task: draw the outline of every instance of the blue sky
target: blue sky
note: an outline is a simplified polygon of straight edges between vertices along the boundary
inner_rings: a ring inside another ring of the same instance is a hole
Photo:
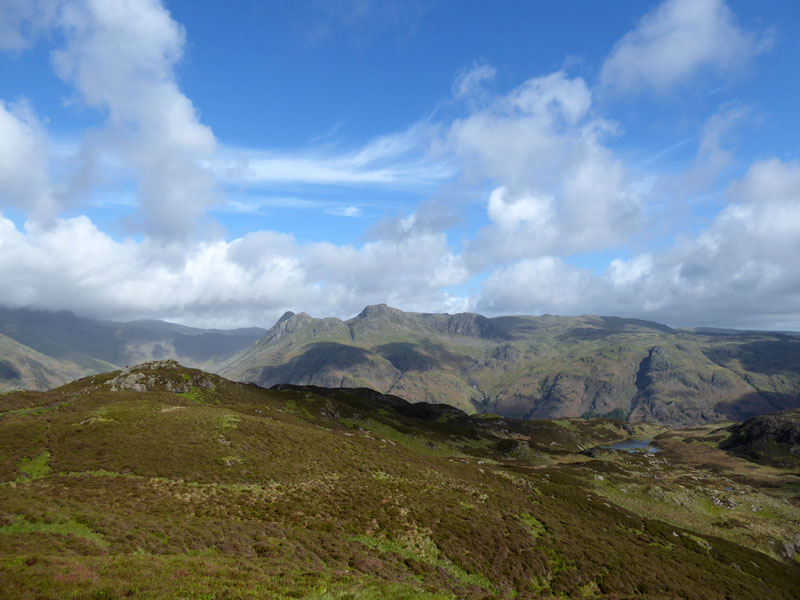
[[[789,0],[761,3],[712,0],[530,2],[378,1],[365,0],[254,2],[123,0],[3,0],[0,4],[0,278],[0,304],[56,309],[113,319],[164,318],[201,326],[270,325],[285,309],[349,318],[365,304],[383,302],[408,310],[510,314],[614,314],[677,324],[800,329],[800,172],[796,107],[800,91],[800,6]]]

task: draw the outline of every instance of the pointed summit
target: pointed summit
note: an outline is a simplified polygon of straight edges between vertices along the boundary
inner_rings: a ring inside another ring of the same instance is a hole
[[[276,324],[282,323],[283,322],[296,315],[293,311],[287,311],[277,320]]]

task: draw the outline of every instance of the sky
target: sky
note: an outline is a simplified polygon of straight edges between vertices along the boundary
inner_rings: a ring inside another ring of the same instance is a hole
[[[794,0],[551,1],[361,0],[0,0],[0,305],[60,310],[100,319],[158,318],[203,327],[270,326],[285,310],[346,318],[377,302],[412,311],[486,314],[598,314],[649,319],[671,325],[800,330],[800,5]]]

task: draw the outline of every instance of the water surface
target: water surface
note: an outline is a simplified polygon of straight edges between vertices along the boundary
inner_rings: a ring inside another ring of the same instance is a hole
[[[603,446],[604,449],[620,450],[628,452],[637,452],[641,451],[653,454],[660,451],[658,448],[650,445],[651,439],[627,439],[608,446]]]

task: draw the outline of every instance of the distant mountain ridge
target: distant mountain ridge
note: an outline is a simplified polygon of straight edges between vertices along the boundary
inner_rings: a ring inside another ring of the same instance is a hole
[[[0,390],[19,389],[43,390],[67,383],[75,378],[153,359],[172,358],[192,366],[213,370],[232,356],[263,336],[266,330],[258,328],[250,328],[231,330],[201,329],[155,320],[144,320],[122,323],[84,318],[67,311],[58,312],[0,307]]]
[[[264,337],[226,363],[219,372],[226,377],[267,386],[283,383],[329,387],[368,387],[414,401],[447,402],[469,412],[492,412],[516,418],[542,418],[607,416],[675,425],[699,424],[731,418],[737,419],[800,405],[800,337],[770,332],[679,330],[655,322],[615,317],[510,316],[489,318],[473,313],[450,314],[409,313],[383,305],[368,306],[353,319],[315,318],[305,313],[283,315]]]
[[[81,318],[72,313],[0,308],[0,389],[48,389],[80,377],[150,360],[171,359],[233,379],[270,387],[279,383],[339,388],[367,387],[415,402],[448,403],[468,412],[490,412],[513,418],[610,417],[675,425],[692,425],[728,419],[740,420],[756,415],[800,406],[800,338],[795,334],[728,330],[683,330],[644,320],[599,316],[506,316],[489,318],[475,313],[446,314],[405,312],[383,304],[366,307],[353,319],[316,318],[304,313],[286,312],[270,329],[206,330],[153,320],[119,323]]]

